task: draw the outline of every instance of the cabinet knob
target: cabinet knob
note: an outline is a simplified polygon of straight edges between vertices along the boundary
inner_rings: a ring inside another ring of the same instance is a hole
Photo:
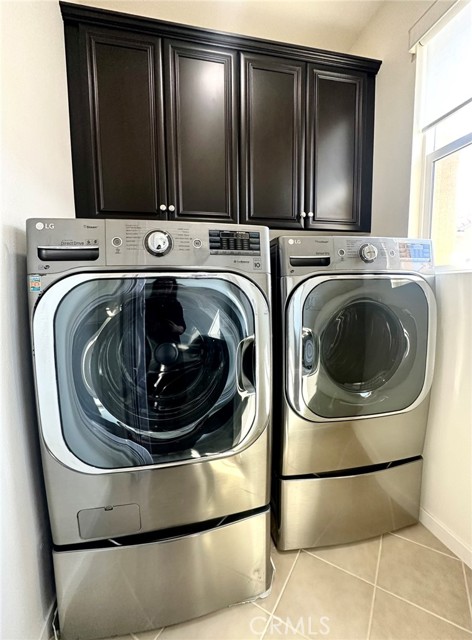
[[[313,218],[314,214],[313,212],[308,212],[307,217],[309,218]]]
[[[169,205],[168,207],[168,211],[173,212],[175,211],[175,206],[173,205]]]
[[[167,208],[165,204],[161,204],[159,208],[162,211],[166,211]]]
[[[302,219],[304,219],[306,217],[306,213],[305,212],[301,212],[300,217]]]

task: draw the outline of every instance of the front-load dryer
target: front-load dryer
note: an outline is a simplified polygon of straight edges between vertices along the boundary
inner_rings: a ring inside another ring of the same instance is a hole
[[[338,544],[367,538],[414,523],[418,520],[423,449],[434,360],[436,319],[431,241],[386,238],[320,237],[305,236],[277,238],[272,245],[274,288],[274,436],[273,527],[277,546],[282,550]]]
[[[270,360],[270,271],[268,230],[263,227],[196,223],[112,220],[36,219],[28,221],[28,281],[34,366],[43,466],[54,548],[53,553],[60,625],[63,638],[103,637],[166,626],[266,594],[271,582],[269,496]]]

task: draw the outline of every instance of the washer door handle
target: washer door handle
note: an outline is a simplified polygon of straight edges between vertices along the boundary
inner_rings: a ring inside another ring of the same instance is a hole
[[[302,358],[303,374],[308,375],[312,373],[316,370],[316,365],[318,358],[318,350],[316,341],[312,330],[306,327],[302,327]]]
[[[241,340],[237,348],[236,358],[237,380],[238,391],[242,396],[255,394],[255,336],[250,336]]]

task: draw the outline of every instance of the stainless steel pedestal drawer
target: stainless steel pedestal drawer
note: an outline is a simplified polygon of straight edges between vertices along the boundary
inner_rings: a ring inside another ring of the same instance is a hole
[[[370,473],[330,477],[280,480],[277,489],[280,493],[280,509],[276,515],[279,519],[274,523],[278,549],[285,550],[335,545],[364,539],[413,524],[418,521],[422,465],[422,458]]]
[[[114,546],[92,550],[62,551],[54,553],[54,565],[57,583],[61,633],[64,640],[106,637],[159,628],[197,617],[239,602],[247,601],[265,595],[271,586],[272,574],[270,559],[270,524],[269,509],[238,521],[195,534],[152,542],[145,544]]]

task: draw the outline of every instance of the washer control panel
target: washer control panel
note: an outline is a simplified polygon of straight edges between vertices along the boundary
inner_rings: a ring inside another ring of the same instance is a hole
[[[205,223],[201,222],[108,219],[104,220],[72,219],[28,219],[28,268],[35,277],[80,268],[99,269],[103,267],[134,269],[140,268],[162,268],[226,270],[231,269],[248,273],[270,273],[269,230],[264,226]],[[35,280],[31,286],[32,290],[36,287]]]

